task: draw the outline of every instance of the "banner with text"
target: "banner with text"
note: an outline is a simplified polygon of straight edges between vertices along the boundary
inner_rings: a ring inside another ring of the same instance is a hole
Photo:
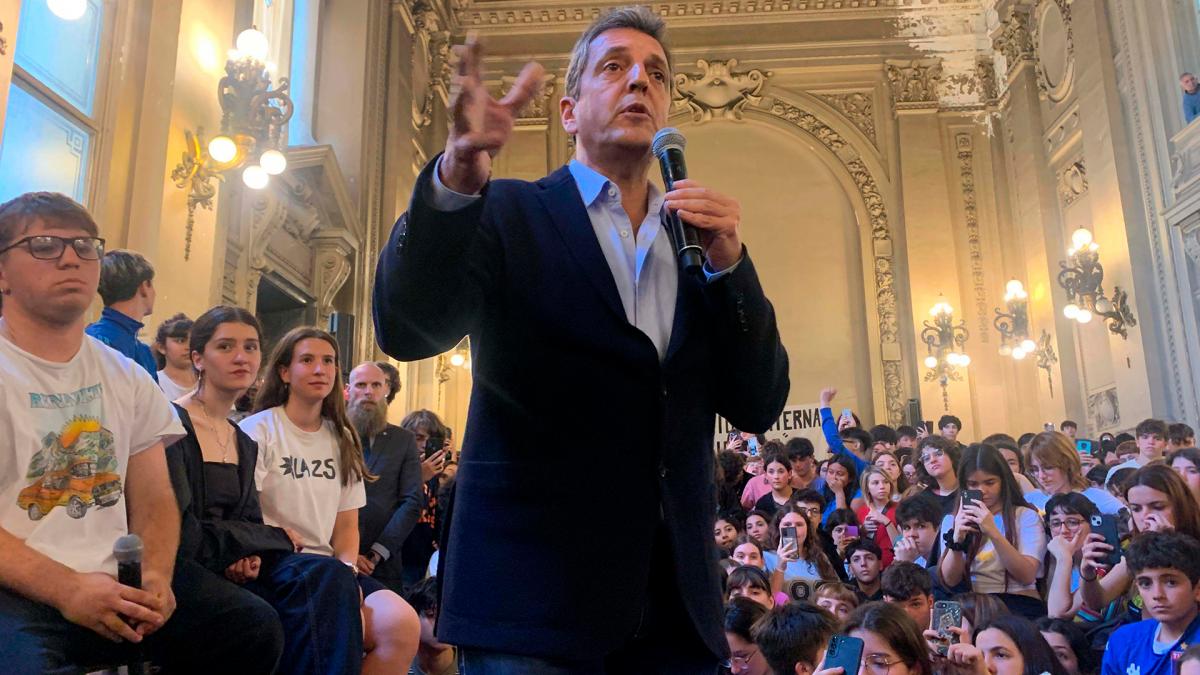
[[[828,456],[829,452],[821,428],[818,402],[812,404],[790,404],[786,406],[773,426],[764,433],[768,440],[776,439],[785,442],[795,437],[804,437],[812,441],[818,458]],[[725,449],[732,426],[728,421],[717,415],[714,434],[714,448],[718,451]],[[837,415],[839,411],[835,410],[833,414]]]

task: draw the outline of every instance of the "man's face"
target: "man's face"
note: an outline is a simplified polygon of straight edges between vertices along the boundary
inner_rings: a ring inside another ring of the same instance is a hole
[[[1143,457],[1154,459],[1161,458],[1166,447],[1166,439],[1161,435],[1155,432],[1149,432],[1138,436],[1137,443],[1139,451]]]
[[[603,32],[592,41],[588,48],[588,57],[581,76],[578,98],[564,97],[560,102],[562,124],[567,133],[576,135],[578,144],[589,153],[599,153],[618,147],[623,149],[648,151],[654,135],[666,122],[670,101],[671,76],[665,53],[660,43],[651,36],[631,28],[618,28]]]
[[[1160,622],[1178,622],[1196,614],[1196,604],[1200,599],[1200,593],[1183,572],[1174,568],[1152,568],[1140,570],[1135,577],[1135,585],[1143,600],[1145,609],[1152,618]]]
[[[919,593],[911,598],[900,600],[888,595],[884,594],[884,600],[889,603],[898,605],[914,620],[919,627],[923,630],[929,627],[932,604],[932,600],[931,596]]]
[[[937,528],[931,523],[925,523],[913,519],[902,524],[901,529],[902,535],[915,543],[918,551],[922,557],[928,559],[930,555],[937,536]]]
[[[797,501],[796,508],[802,510],[809,524],[809,529],[814,531],[818,529],[822,515],[822,510],[820,506],[817,502],[805,501]]]
[[[911,449],[915,447],[916,439],[914,436],[903,435],[899,437],[896,447],[900,449]]]
[[[951,441],[955,441],[959,432],[959,428],[957,424],[951,422],[941,427],[941,435]]]
[[[376,407],[384,404],[388,391],[388,386],[385,374],[376,365],[369,363],[358,365],[351,373],[349,380],[349,406]]]
[[[1182,89],[1189,93],[1194,93],[1197,89],[1199,83],[1196,76],[1191,74],[1187,74],[1181,77],[1180,82]]]
[[[803,479],[808,480],[813,477],[815,470],[815,460],[811,457],[791,459],[791,463],[794,476],[798,476]]]
[[[850,569],[855,578],[862,584],[872,584],[877,581],[880,573],[880,559],[872,552],[862,550],[858,550],[853,553],[850,559]]]
[[[1068,425],[1062,428],[1062,433],[1072,440],[1075,440],[1077,435],[1077,427],[1070,425]]]
[[[11,289],[11,294],[4,299],[5,313],[16,311],[52,326],[65,326],[81,320],[97,292],[100,273],[100,260],[86,260],[79,257],[71,245],[65,246],[62,254],[57,260],[41,260],[33,257],[27,245],[20,245],[0,255],[0,288]],[[19,234],[11,244],[31,236],[50,235],[69,238],[92,236],[81,228],[67,223],[46,222],[38,218],[25,232]]]

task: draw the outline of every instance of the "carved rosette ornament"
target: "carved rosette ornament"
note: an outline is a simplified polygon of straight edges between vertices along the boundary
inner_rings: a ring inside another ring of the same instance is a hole
[[[889,60],[885,62],[886,72],[895,105],[898,110],[937,107],[943,70],[940,57],[930,59],[900,60]]]
[[[1085,163],[1080,159],[1071,163],[1058,172],[1057,188],[1061,204],[1064,208],[1070,206],[1087,192],[1088,184]]]
[[[881,346],[885,401],[889,423],[897,426],[903,423],[905,412],[905,398],[902,363],[898,357],[888,358],[889,353],[899,354],[899,333],[893,257],[893,239],[885,203],[876,180],[860,156],[845,138],[814,115],[786,101],[775,98],[769,108],[760,108],[771,115],[800,129],[821,143],[839,158],[858,190],[869,217],[871,229],[877,315]]]
[[[761,92],[772,72],[753,69],[743,72],[734,72],[738,62],[736,58],[725,61],[709,61],[701,59],[695,63],[701,72],[697,74],[679,73],[675,75],[673,100],[677,109],[691,109],[693,121],[699,123],[711,120],[715,116],[737,120],[742,119],[743,110],[748,103],[757,105],[761,100]]]

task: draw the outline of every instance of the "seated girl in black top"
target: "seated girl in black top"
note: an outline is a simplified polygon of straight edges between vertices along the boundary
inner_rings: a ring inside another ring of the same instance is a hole
[[[296,534],[264,524],[253,479],[258,450],[254,441],[226,418],[235,399],[256,380],[261,360],[259,324],[253,315],[239,307],[217,306],[197,319],[190,334],[191,355],[200,379],[196,390],[180,399],[176,407],[188,435],[167,449],[168,462],[182,518],[179,557],[195,560],[212,572],[248,589],[269,601],[279,614],[285,635],[285,648],[280,673],[359,673],[363,658],[363,636],[357,584],[352,570],[338,560],[323,556],[299,553]]]

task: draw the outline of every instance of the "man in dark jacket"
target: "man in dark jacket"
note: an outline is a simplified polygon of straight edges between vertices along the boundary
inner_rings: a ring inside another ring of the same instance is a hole
[[[662,19],[644,7],[615,9],[588,28],[574,49],[560,106],[563,127],[576,138],[576,160],[536,183],[490,179],[491,158],[506,143],[518,112],[541,87],[541,66],[529,64],[503,101],[492,100],[481,78],[481,47],[470,40],[461,57],[447,150],[421,172],[409,206],[382,251],[375,287],[375,324],[383,351],[402,361],[446,352],[466,334],[471,336],[473,388],[454,497],[438,563],[442,592],[437,639],[459,646],[463,673],[712,673],[728,652],[723,631],[718,560],[712,530],[716,508],[712,432],[718,412],[739,429],[762,432],[776,421],[788,393],[788,365],[770,304],[739,236],[738,201],[688,179],[664,196],[648,182],[651,139],[667,119],[672,78]],[[707,260],[702,274],[688,274],[678,266],[664,211],[675,211],[698,230]]]
[[[368,470],[378,478],[366,484],[367,505],[359,509],[360,541],[359,569],[373,576],[398,593],[403,591],[400,554],[401,546],[417,522],[423,503],[420,460],[413,433],[388,423],[386,400],[390,390],[386,373],[373,362],[365,362],[350,371],[348,416],[362,440]]]

